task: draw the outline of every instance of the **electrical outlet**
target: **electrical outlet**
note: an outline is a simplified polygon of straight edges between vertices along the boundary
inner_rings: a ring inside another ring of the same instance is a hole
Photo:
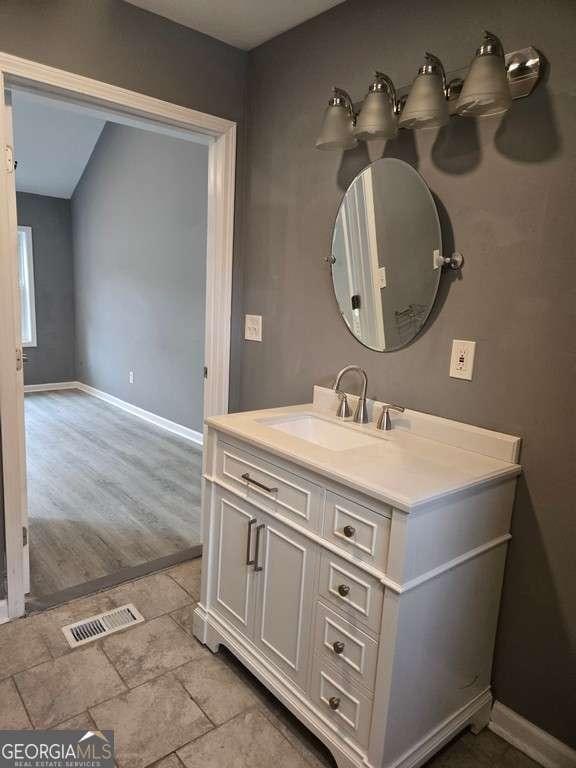
[[[133,371],[129,371],[129,384],[133,384],[134,382],[134,373]]]
[[[245,317],[245,339],[248,340],[262,342],[262,316],[258,315],[247,315]]]
[[[473,375],[474,362],[476,343],[475,341],[461,340],[453,340],[450,364],[450,377],[466,380],[471,380]]]

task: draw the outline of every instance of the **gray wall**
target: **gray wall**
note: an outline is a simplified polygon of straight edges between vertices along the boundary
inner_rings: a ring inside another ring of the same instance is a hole
[[[576,27],[576,5],[573,1],[425,0],[357,0],[345,3],[262,46],[249,55],[249,165],[244,272],[244,312],[263,314],[263,342],[243,344],[241,408],[246,409],[309,401],[313,383],[328,380],[340,368],[351,361],[367,368],[371,394],[412,408],[524,436],[523,475],[518,490],[495,661],[495,693],[502,702],[566,742],[576,747],[576,573],[575,540],[576,458],[574,393],[576,389],[576,261],[574,257],[576,160],[576,58],[572,33]],[[315,151],[314,140],[333,84],[345,87],[359,100],[365,93],[375,67],[388,73],[399,86],[410,83],[427,49],[442,56],[449,70],[465,65],[478,45],[484,27],[502,35],[507,50],[534,44],[551,60],[550,77],[528,101],[517,103],[501,126],[494,122],[453,121],[443,132],[404,132],[386,147],[385,153],[408,160],[423,174],[443,205],[447,246],[453,241],[467,258],[461,278],[444,277],[437,310],[422,337],[403,351],[381,354],[364,349],[345,329],[334,301],[329,270],[323,259],[329,248],[332,223],[345,187],[369,159],[364,146],[344,154]],[[470,384],[448,378],[450,346],[453,337],[478,340],[475,377]]]
[[[115,124],[107,123],[72,198],[75,282],[77,376],[81,381],[159,415],[197,430],[202,431],[204,341],[208,146]],[[134,384],[129,384],[129,371],[134,371]]]
[[[17,214],[18,224],[32,227],[37,339],[37,346],[24,349],[28,359],[24,368],[25,384],[37,384],[73,380],[75,376],[74,349],[74,302],[71,209],[70,200],[17,192]]]

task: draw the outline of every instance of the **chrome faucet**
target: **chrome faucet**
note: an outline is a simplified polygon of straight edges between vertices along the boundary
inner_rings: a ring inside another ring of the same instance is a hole
[[[392,429],[392,425],[390,417],[390,411],[392,410],[401,413],[405,411],[404,407],[393,405],[383,405],[381,413],[376,424],[376,428],[380,430],[384,430],[388,431]]]
[[[367,423],[369,420],[366,403],[367,389],[367,375],[364,369],[355,365],[349,365],[342,369],[338,374],[334,383],[333,388],[340,398],[340,402],[337,414],[338,417],[343,418],[349,414],[346,393],[340,392],[339,387],[342,377],[347,373],[353,371],[359,373],[363,379],[361,394],[358,398],[357,406],[354,413],[353,420],[358,423]]]

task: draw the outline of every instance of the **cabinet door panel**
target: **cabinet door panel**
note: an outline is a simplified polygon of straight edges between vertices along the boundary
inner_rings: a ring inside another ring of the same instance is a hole
[[[212,606],[226,620],[231,623],[247,637],[251,638],[253,633],[254,595],[255,586],[252,567],[247,561],[253,552],[253,546],[248,547],[255,525],[255,519],[250,506],[222,492],[216,492],[214,503],[216,543],[215,556],[217,569]]]
[[[307,661],[311,638],[311,624],[316,561],[317,557],[315,545],[295,531],[279,522],[265,516],[260,516],[267,525],[259,561],[263,569],[257,575],[260,580],[258,603],[260,607],[257,620],[256,643],[267,657],[301,687],[306,685]]]

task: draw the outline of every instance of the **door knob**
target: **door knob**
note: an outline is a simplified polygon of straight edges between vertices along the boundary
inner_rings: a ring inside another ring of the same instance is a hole
[[[340,698],[336,697],[331,697],[329,700],[329,705],[332,710],[336,710],[339,708],[340,704]]]
[[[350,525],[346,525],[345,527],[344,525],[343,531],[344,535],[348,538],[350,538],[354,536],[356,531],[354,527]]]
[[[345,648],[345,644],[343,642],[339,641],[335,641],[333,644],[333,648],[334,652],[338,655],[342,654]]]
[[[338,587],[338,592],[340,596],[345,597],[349,594],[350,590],[349,586],[345,584],[340,584]]]

